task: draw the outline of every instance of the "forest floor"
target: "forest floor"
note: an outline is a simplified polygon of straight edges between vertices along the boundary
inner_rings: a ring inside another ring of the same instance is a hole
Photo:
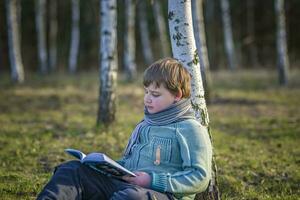
[[[0,79],[0,199],[34,199],[51,175],[54,166],[64,161],[73,159],[64,152],[64,148],[77,148],[86,152],[97,151],[104,152],[116,159],[120,156],[130,134],[137,123],[143,116],[143,88],[140,81],[133,83],[118,82],[118,107],[116,123],[109,127],[95,127],[98,101],[98,83],[97,72],[86,72],[73,76],[62,74],[42,77],[38,75],[28,75],[26,84],[13,86],[3,74]],[[291,71],[290,84],[286,87],[279,87],[277,81],[276,71],[247,70],[234,72],[222,71],[212,73],[213,86],[212,93],[212,102],[208,106],[211,130],[219,173],[218,180],[223,199],[258,199],[300,199],[300,193],[300,90],[300,71]]]

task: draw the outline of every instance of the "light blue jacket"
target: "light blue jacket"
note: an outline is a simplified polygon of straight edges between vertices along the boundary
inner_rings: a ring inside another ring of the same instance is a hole
[[[133,147],[132,153],[127,158],[123,158],[120,163],[129,170],[134,171],[143,171],[149,173],[152,178],[151,189],[161,192],[169,192],[174,194],[176,198],[185,200],[190,199],[194,199],[195,194],[203,191],[206,189],[211,178],[211,172],[212,150],[211,143],[207,132],[207,128],[203,127],[199,122],[193,119],[190,119],[179,122],[170,124],[166,126],[147,126],[141,129],[138,142]]]

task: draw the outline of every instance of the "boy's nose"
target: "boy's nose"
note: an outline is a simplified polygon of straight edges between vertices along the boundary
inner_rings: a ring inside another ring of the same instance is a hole
[[[146,94],[144,97],[144,101],[147,103],[151,103],[151,97],[150,96]]]

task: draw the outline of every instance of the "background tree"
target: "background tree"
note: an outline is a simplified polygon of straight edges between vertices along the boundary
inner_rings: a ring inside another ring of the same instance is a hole
[[[141,41],[142,50],[145,61],[146,64],[148,65],[152,63],[153,61],[152,46],[151,48],[149,37],[149,32],[147,16],[146,8],[146,2],[148,1],[138,1],[138,11],[139,21],[138,19],[139,25],[139,30]]]
[[[50,27],[49,34],[49,66],[51,71],[53,71],[56,69],[57,61],[57,32],[58,28],[57,15],[57,0],[53,0],[49,1],[49,16],[50,22],[49,29]]]
[[[170,50],[169,41],[167,36],[167,32],[168,32],[166,28],[165,19],[162,13],[161,2],[160,0],[153,0],[153,12],[157,29],[159,39],[160,43],[159,43],[162,54],[160,57],[166,57],[171,55]]]
[[[100,67],[100,81],[99,102],[99,106],[97,118],[97,125],[101,122],[108,124],[115,120],[116,104],[116,97],[117,75],[117,67],[118,63],[117,58],[117,13],[116,15],[117,5],[116,0],[100,0],[100,15],[101,19],[100,32]]]
[[[77,71],[78,59],[79,46],[80,36],[79,24],[80,14],[80,0],[72,0],[72,22],[71,41],[70,47],[69,64],[69,72],[74,73]]]
[[[46,74],[48,71],[48,67],[47,54],[48,56],[46,45],[46,26],[45,22],[46,18],[46,0],[37,0],[36,3],[36,24],[38,49],[39,66],[41,74]]]
[[[276,30],[277,35],[276,39],[277,49],[277,61],[278,69],[279,81],[280,85],[286,85],[288,81],[288,76],[289,62],[288,55],[286,38],[285,21],[285,17],[284,0],[275,0],[275,8],[277,27],[277,32]]]
[[[191,80],[192,92],[191,98],[192,106],[196,113],[196,117],[204,127],[209,128],[209,119],[205,100],[204,95],[204,90],[200,73],[200,68],[194,36],[193,29],[191,9],[191,0],[187,0],[183,2],[182,0],[168,0],[168,12],[169,26],[171,42],[173,57],[181,61],[188,70],[191,75],[192,81]],[[215,162],[213,162],[212,179],[211,184],[206,191],[212,191],[210,194],[215,199],[219,199],[219,194],[215,175],[217,174]],[[208,193],[202,193],[197,195],[196,199],[208,199]],[[214,191],[211,190],[215,189]]]
[[[124,66],[127,79],[127,80],[131,81],[136,77],[137,69],[136,71],[135,52],[136,47],[135,36],[135,7],[134,0],[125,0],[125,17],[126,21],[124,39]]]
[[[206,43],[205,26],[203,12],[203,0],[192,0],[192,7],[193,27],[197,50],[199,57],[201,73],[203,85],[204,86],[205,96],[206,102],[210,102],[211,86],[210,69],[208,55],[207,47]]]
[[[11,69],[11,77],[13,81],[18,82],[20,83],[24,81],[24,72],[21,54],[21,50],[20,45],[21,45],[19,29],[19,24],[20,20],[18,20],[18,14],[21,15],[18,12],[18,8],[16,7],[21,5],[17,3],[17,0],[6,0],[7,20],[7,24],[9,53]]]
[[[224,36],[224,41],[226,56],[228,61],[229,67],[232,70],[236,68],[236,58],[234,48],[233,38],[230,12],[230,6],[228,0],[220,0],[221,5],[222,17],[223,26]]]

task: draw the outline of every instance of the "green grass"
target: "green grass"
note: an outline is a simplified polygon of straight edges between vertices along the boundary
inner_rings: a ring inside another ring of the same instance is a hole
[[[96,72],[87,72],[74,76],[70,76],[62,74],[43,77],[34,74],[28,77],[26,83],[22,85],[12,85],[4,74],[0,78],[0,193],[0,199],[34,199],[51,175],[54,166],[71,158],[62,151],[66,148],[71,147],[81,149],[86,152],[97,151],[105,152],[114,158],[118,158],[121,154],[128,137],[138,121],[142,118],[143,90],[139,81],[135,83],[127,83],[120,81],[118,91],[118,104],[117,121],[109,127],[95,127],[98,98],[98,80]],[[238,71],[234,73],[222,71],[213,73],[212,78],[214,82],[213,88],[212,103],[208,105],[215,151],[219,173],[218,180],[223,199],[300,199],[300,147],[299,143],[300,125],[300,72],[294,70],[291,74],[289,87],[278,87],[276,73],[272,71],[248,71]]]

